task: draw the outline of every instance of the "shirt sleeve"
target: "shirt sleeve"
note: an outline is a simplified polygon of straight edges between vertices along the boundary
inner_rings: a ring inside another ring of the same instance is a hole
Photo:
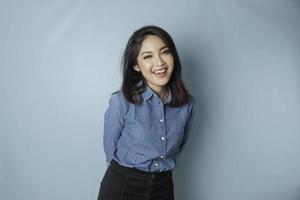
[[[104,115],[104,125],[103,142],[104,150],[106,157],[107,166],[109,165],[112,159],[114,154],[115,154],[117,143],[121,135],[124,124],[124,119],[123,112],[124,108],[122,105],[119,93],[113,93],[109,101],[109,105]]]
[[[193,97],[191,97],[191,101],[190,106],[188,119],[186,125],[185,124],[184,134],[181,144],[179,147],[179,154],[183,150],[188,139],[190,134],[190,130],[194,120],[195,110],[195,102]]]

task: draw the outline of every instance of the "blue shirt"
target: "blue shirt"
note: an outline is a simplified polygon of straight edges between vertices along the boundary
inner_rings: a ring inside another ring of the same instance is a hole
[[[109,101],[109,105],[104,115],[104,130],[103,139],[104,151],[106,156],[106,160],[108,164],[114,159],[120,164],[124,166],[137,168],[141,170],[150,172],[157,171],[165,171],[174,169],[176,164],[176,157],[182,150],[187,140],[194,111],[194,98],[189,94],[189,100],[187,104],[175,108],[167,105],[171,100],[171,94],[169,89],[169,95],[165,103],[147,86],[145,91],[141,94],[144,100],[142,104],[138,105],[128,102],[125,98],[121,90],[112,94]]]

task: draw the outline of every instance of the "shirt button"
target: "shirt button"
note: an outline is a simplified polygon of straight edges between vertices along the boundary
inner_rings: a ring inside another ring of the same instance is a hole
[[[162,156],[161,154],[160,158],[164,158],[163,154]]]
[[[165,137],[161,137],[161,140],[165,140]]]
[[[158,167],[158,163],[153,164],[157,167]]]
[[[160,118],[160,122],[163,122],[165,120],[161,119]]]

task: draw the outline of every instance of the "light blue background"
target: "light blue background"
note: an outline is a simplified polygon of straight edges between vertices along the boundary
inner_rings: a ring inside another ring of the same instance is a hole
[[[105,171],[106,166],[102,143],[103,116],[111,93],[118,89],[121,83],[121,71],[120,64],[122,52],[131,33],[142,25],[151,24],[159,25],[168,30],[175,40],[183,65],[183,78],[190,92],[195,96],[197,103],[196,115],[189,142],[178,162],[174,174],[176,200],[300,200],[300,56],[300,2],[296,0],[235,0],[143,1],[139,0],[125,1],[72,1],[68,0],[44,1],[18,1],[0,0],[0,9],[0,168],[1,172],[0,200],[63,200],[67,199],[78,200],[96,199],[100,182]]]

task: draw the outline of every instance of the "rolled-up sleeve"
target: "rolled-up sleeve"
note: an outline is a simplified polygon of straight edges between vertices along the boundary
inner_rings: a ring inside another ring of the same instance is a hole
[[[116,150],[116,146],[119,139],[121,135],[124,124],[124,118],[123,114],[124,108],[122,104],[119,92],[115,93],[113,93],[109,101],[109,105],[104,115],[104,125],[103,142],[104,150],[106,157],[106,161],[108,165],[111,161]]]

